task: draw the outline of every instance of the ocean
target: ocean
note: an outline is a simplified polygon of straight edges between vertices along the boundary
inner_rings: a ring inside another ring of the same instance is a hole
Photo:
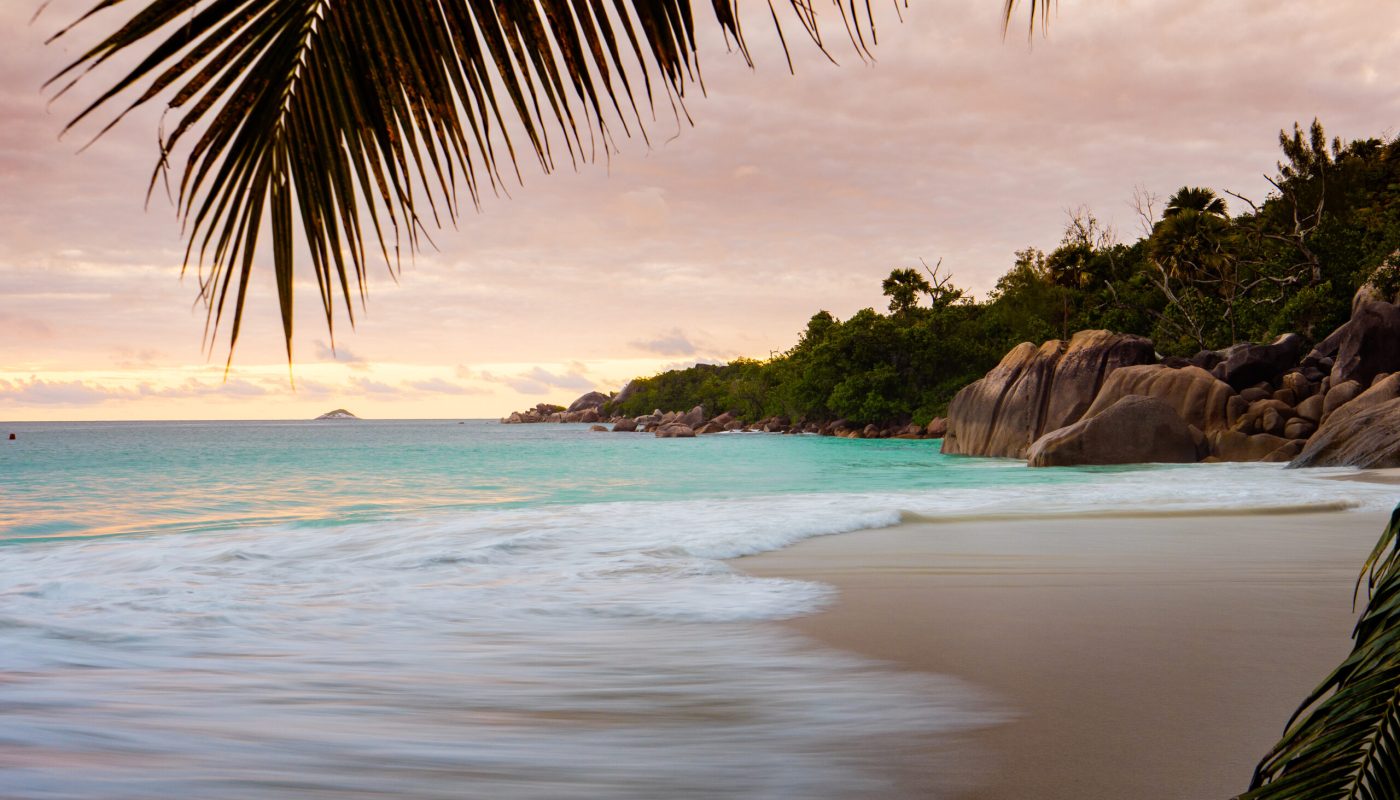
[[[6,423],[0,433],[0,497],[0,798],[560,798],[849,798],[888,790],[893,750],[999,722],[1015,712],[975,686],[947,676],[913,674],[815,644],[772,622],[818,611],[838,599],[825,584],[744,576],[729,560],[822,536],[921,520],[1097,515],[1174,514],[1351,506],[1384,511],[1394,502],[1393,487],[1324,479],[1340,471],[1286,471],[1274,464],[1031,470],[1017,461],[942,456],[937,442],[732,433],[684,440],[592,432],[582,425],[517,425],[452,420],[379,422]]]

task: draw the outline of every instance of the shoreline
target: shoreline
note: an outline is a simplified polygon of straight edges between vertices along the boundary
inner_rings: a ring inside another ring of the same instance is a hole
[[[1362,564],[1388,520],[1388,512],[1336,511],[1231,516],[1216,523],[1211,514],[922,522],[806,540],[786,549],[730,561],[738,569],[752,575],[818,581],[837,587],[839,598],[825,611],[779,623],[820,643],[911,670],[951,675],[984,692],[1015,719],[958,737],[950,760],[947,742],[929,744],[925,758],[904,759],[891,767],[897,784],[888,797],[935,796],[966,800],[1178,800],[1233,796],[1246,790],[1254,765],[1275,741],[1297,705],[1351,649],[1352,592]],[[1392,472],[1339,478],[1391,484],[1400,479]]]

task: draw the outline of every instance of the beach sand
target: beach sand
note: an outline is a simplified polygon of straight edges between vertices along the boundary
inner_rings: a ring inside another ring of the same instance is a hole
[[[1194,800],[1231,797],[1246,789],[1255,764],[1273,743],[1296,706],[1350,650],[1352,592],[1359,570],[1388,519],[1386,514],[1338,511],[1229,517],[1085,518],[905,524],[897,527],[809,540],[786,550],[737,560],[736,566],[752,574],[824,581],[840,589],[840,599],[826,612],[783,623],[827,644],[915,670],[952,675],[982,690],[1016,717],[1009,722],[959,738],[955,758],[915,759],[898,772],[891,797],[949,797],[947,785],[968,787],[951,793],[960,800]]]

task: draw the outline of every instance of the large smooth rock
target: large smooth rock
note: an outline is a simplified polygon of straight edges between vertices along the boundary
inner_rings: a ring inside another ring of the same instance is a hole
[[[1246,462],[1262,461],[1290,442],[1285,438],[1265,433],[1250,435],[1237,431],[1221,431],[1210,437],[1210,451],[1212,456],[1221,461]]]
[[[1270,463],[1280,463],[1291,462],[1294,458],[1300,454],[1306,443],[1305,439],[1298,438],[1289,440],[1283,445],[1260,460],[1261,462]]]
[[[1317,384],[1300,371],[1295,370],[1283,375],[1282,390],[1292,391],[1297,402],[1315,395],[1318,389]]]
[[[1236,394],[1231,387],[1200,368],[1192,366],[1175,370],[1161,365],[1140,365],[1120,368],[1108,377],[1086,416],[1091,416],[1106,409],[1125,396],[1138,395],[1158,398],[1170,405],[1186,423],[1208,435],[1230,427],[1228,411],[1229,399]]]
[[[1317,424],[1313,421],[1300,417],[1296,417],[1288,420],[1283,429],[1283,436],[1288,439],[1301,439],[1305,440],[1311,436],[1317,429]]]
[[[949,429],[943,441],[942,452],[948,454],[1019,457],[1018,447],[1009,453],[993,450],[992,440],[997,428],[1002,404],[1016,385],[1023,372],[1038,352],[1036,346],[1027,342],[1018,345],[1008,352],[998,364],[982,378],[965,387],[955,395],[948,408]]]
[[[1355,315],[1360,306],[1368,302],[1400,302],[1400,295],[1388,294],[1380,287],[1384,285],[1394,285],[1397,274],[1400,270],[1400,250],[1393,252],[1376,267],[1354,294],[1352,302],[1352,314]]]
[[[1324,372],[1330,370],[1333,365],[1327,361],[1334,360],[1340,348],[1341,342],[1347,332],[1347,324],[1343,324],[1316,345],[1308,355],[1304,357],[1300,363],[1305,367],[1325,367]]]
[[[613,408],[619,407],[633,396],[638,389],[636,381],[629,381],[617,394],[613,399]]]
[[[1326,427],[1327,423],[1334,422],[1340,424],[1351,416],[1375,407],[1400,396],[1400,372],[1377,382],[1368,389],[1357,394],[1349,401],[1335,407],[1325,415],[1319,430]]]
[[[1296,334],[1289,333],[1280,336],[1269,344],[1244,343],[1235,345],[1224,351],[1224,359],[1213,368],[1212,374],[1238,391],[1263,382],[1276,383],[1283,374],[1297,365],[1302,354],[1302,338]]]
[[[1196,436],[1171,405],[1158,398],[1130,395],[1121,398],[1103,411],[1044,435],[1031,446],[1027,456],[1031,467],[1142,463],[1194,463],[1198,457]]]
[[[614,424],[611,432],[636,432],[638,429],[638,422],[634,419],[623,418]]]
[[[611,399],[608,395],[595,391],[583,395],[570,404],[566,410],[568,412],[581,412],[587,409],[599,409]]]
[[[1012,349],[992,371],[957,394],[949,406],[943,453],[1021,458],[1042,434],[1077,421],[1085,414],[1107,377],[1126,366],[1156,361],[1151,342],[1141,337],[1104,331],[1080,331],[1067,343],[1054,339],[1038,347],[1026,342]]]
[[[1043,421],[1053,390],[1055,367],[1064,349],[1064,344],[1057,339],[1043,343],[1028,360],[1016,382],[1005,395],[997,411],[996,424],[989,438],[987,455],[1003,455],[1022,459],[1030,445],[1044,431]]]
[[[705,409],[701,406],[696,406],[689,411],[675,419],[675,422],[684,425],[693,429],[697,429],[702,426],[706,419],[706,414]]]
[[[1256,401],[1250,404],[1247,411],[1231,424],[1230,428],[1247,434],[1260,433],[1268,433],[1280,436],[1288,420],[1296,416],[1296,412],[1293,407],[1277,399],[1269,398]]]
[[[1224,357],[1221,351],[1204,350],[1200,351],[1189,359],[1189,364],[1200,367],[1208,371],[1212,369],[1222,361]]]
[[[655,434],[656,438],[694,438],[696,435],[696,431],[689,426],[673,422],[661,426],[656,429]]]
[[[1319,422],[1323,417],[1324,397],[1322,394],[1315,394],[1298,404],[1296,410],[1299,417],[1315,423]]]
[[[1156,359],[1153,343],[1144,337],[1115,333],[1104,330],[1087,330],[1074,333],[1055,366],[1052,389],[1039,432],[1049,432],[1080,420],[1091,406],[1107,375],[1121,367],[1154,363]]]
[[[1290,467],[1349,466],[1363,468],[1385,468],[1400,467],[1400,396],[1347,414],[1348,406],[1331,416],[1310,440],[1299,455],[1290,463]]]
[[[1331,373],[1331,380],[1333,387],[1353,379],[1363,386],[1369,386],[1376,374],[1400,371],[1400,308],[1388,302],[1367,301],[1359,304],[1350,320],[1339,331],[1338,347]]]
[[[1358,381],[1352,380],[1332,386],[1325,396],[1322,411],[1322,420],[1324,421],[1334,412],[1358,397],[1364,391],[1362,386]]]

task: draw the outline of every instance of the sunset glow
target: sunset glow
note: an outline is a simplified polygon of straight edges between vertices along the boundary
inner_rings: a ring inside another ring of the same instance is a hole
[[[1028,45],[1017,31],[1002,41],[998,3],[915,3],[900,22],[887,10],[874,63],[863,64],[842,50],[840,68],[798,47],[794,77],[766,43],[753,72],[725,48],[713,26],[700,26],[708,97],[695,90],[687,101],[693,128],[658,108],[649,149],[640,139],[620,139],[621,152],[547,177],[522,162],[524,184],[464,215],[459,229],[433,233],[435,245],[405,264],[397,282],[378,264],[354,330],[342,314],[335,322],[336,361],[308,272],[301,279],[293,368],[288,369],[269,279],[254,283],[243,335],[225,381],[227,324],[206,348],[194,275],[179,279],[180,231],[160,188],[145,213],[141,202],[155,154],[156,113],[137,112],[81,155],[93,127],[56,138],[87,93],[49,105],[39,85],[76,53],[77,41],[45,47],[42,41],[84,4],[56,1],[31,25],[29,3],[9,3],[0,13],[5,45],[0,58],[0,419],[295,418],[337,406],[381,417],[494,417],[539,401],[566,402],[589,388],[616,389],[630,377],[671,365],[744,356],[762,358],[791,346],[814,308],[845,317],[865,306],[883,307],[878,280],[894,266],[942,260],[960,284],[984,295],[1020,247],[1055,245],[1069,205],[1084,204],[1130,239],[1140,233],[1126,201],[1138,184],[1163,196],[1184,180],[1262,198],[1267,189],[1259,168],[1274,161],[1278,129],[1319,117],[1343,139],[1380,134],[1376,120],[1396,118],[1400,68],[1400,6],[1357,0],[1320,4],[1175,2],[1062,3],[1049,37]],[[749,26],[756,43],[772,35],[756,18]]]

